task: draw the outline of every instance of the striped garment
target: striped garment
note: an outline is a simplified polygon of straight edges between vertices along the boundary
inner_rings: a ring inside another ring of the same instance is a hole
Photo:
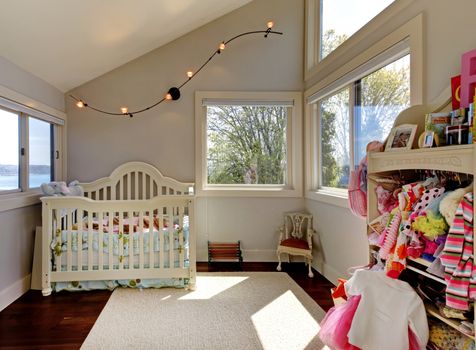
[[[446,294],[446,306],[461,310],[469,310],[469,299],[474,299],[476,295],[476,268],[473,263],[473,193],[469,192],[462,199],[456,211],[454,220],[450,228],[443,252],[441,256],[441,261],[445,269],[445,279],[447,283]]]

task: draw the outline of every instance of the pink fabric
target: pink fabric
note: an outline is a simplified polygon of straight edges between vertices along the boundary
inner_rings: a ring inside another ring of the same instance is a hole
[[[420,350],[425,348],[420,345],[418,338],[415,334],[411,329],[409,326],[408,330],[409,334],[409,350]]]
[[[350,344],[347,335],[350,329],[353,318],[362,296],[350,296],[348,300],[344,304],[340,304],[331,308],[321,322],[321,328],[318,334],[321,340],[327,345],[336,350],[360,350],[359,348]]]

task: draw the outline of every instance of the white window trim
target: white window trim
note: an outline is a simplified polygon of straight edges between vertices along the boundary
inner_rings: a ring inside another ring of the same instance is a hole
[[[319,121],[313,108],[315,99],[324,97],[320,92],[326,90],[326,95],[333,93],[344,85],[334,84],[340,79],[361,67],[380,54],[407,39],[410,55],[410,105],[424,104],[424,74],[423,64],[424,60],[423,39],[423,17],[421,13],[376,43],[370,46],[363,52],[340,67],[336,67],[333,72],[304,92],[305,105],[305,140],[306,158],[305,181],[305,198],[328,203],[348,208],[347,195],[343,195],[341,190],[328,188],[320,189],[318,180],[320,163],[319,154],[319,135],[318,131]],[[328,88],[333,85],[332,89]]]
[[[317,74],[323,76],[330,72],[334,69],[333,62],[337,58],[344,55],[356,46],[367,40],[376,31],[398,13],[414,2],[413,0],[396,0],[381,12],[373,18],[338,47],[323,59],[321,61],[319,56],[320,52],[320,8],[321,0],[305,0],[306,20],[305,29],[305,49],[304,76],[305,82]]]
[[[65,113],[42,103],[34,100],[17,92],[0,85],[0,105],[9,109],[24,113],[30,116],[55,124],[54,133],[56,148],[59,152],[59,158],[55,160],[55,179],[66,179],[66,129],[67,119]],[[11,191],[5,191],[0,194],[0,212],[33,205],[40,204],[41,190],[36,188],[22,192],[17,190]],[[27,133],[26,128],[22,128],[23,133]]]
[[[222,91],[196,91],[195,96],[195,167],[197,196],[247,197],[302,197],[303,192],[302,155],[302,92],[244,92]],[[206,142],[206,107],[202,102],[208,100],[241,101],[248,101],[251,103],[254,101],[267,101],[271,102],[282,101],[293,101],[292,114],[288,120],[288,129],[290,126],[290,131],[291,139],[288,143],[288,182],[285,186],[277,185],[255,185],[251,186],[241,185],[207,185]]]

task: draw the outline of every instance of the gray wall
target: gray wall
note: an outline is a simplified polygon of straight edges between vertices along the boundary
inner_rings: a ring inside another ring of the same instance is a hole
[[[369,40],[376,41],[382,38],[395,29],[420,13],[424,13],[424,40],[425,60],[424,58],[426,92],[423,97],[429,102],[437,98],[450,83],[450,77],[460,73],[460,60],[462,54],[476,47],[476,38],[474,34],[474,13],[476,13],[476,2],[472,0],[460,0],[456,2],[448,0],[417,0],[388,22],[371,36]],[[321,240],[325,263],[324,270],[325,276],[334,281],[338,277],[348,277],[346,271],[349,266],[361,265],[368,263],[368,252],[365,225],[365,220],[354,217],[347,208],[338,207],[331,204],[306,199],[306,207],[315,216],[315,220]],[[358,46],[353,52],[343,58],[343,62],[362,51],[362,47]],[[315,77],[306,83],[308,87],[321,77]]]
[[[34,239],[35,226],[41,226],[41,205],[36,205],[23,208],[0,212],[0,294],[14,283],[26,277],[31,273]],[[0,85],[58,110],[64,111],[64,94],[47,83],[23,70],[0,56]]]
[[[166,45],[75,89],[71,93],[93,105],[112,111],[126,105],[131,110],[149,105],[165,94],[170,87],[185,81],[187,69],[196,70],[216,49],[219,43],[245,31],[266,29],[267,20],[272,19],[276,22],[275,30],[284,32],[284,36],[274,36],[264,39],[262,35],[250,36],[234,41],[182,90],[182,96],[179,101],[165,103],[154,109],[133,118],[109,117],[90,110],[77,109],[72,100],[67,99],[68,129],[68,180],[77,179],[87,181],[108,175],[115,167],[127,161],[138,160],[153,164],[166,175],[180,180],[193,182],[195,178],[194,95],[195,90],[276,91],[302,91],[303,77],[303,27],[304,1],[272,0],[256,0]],[[272,199],[254,198],[202,198],[197,203],[199,260],[206,260],[206,240],[242,240],[246,259],[274,260],[277,237],[275,232],[281,222],[283,211],[302,209],[304,204],[303,199],[276,198]],[[262,211],[254,209],[266,206]]]

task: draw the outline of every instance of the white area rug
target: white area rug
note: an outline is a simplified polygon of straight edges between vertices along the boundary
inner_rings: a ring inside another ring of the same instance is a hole
[[[170,288],[141,290],[133,289],[116,289],[107,303],[84,343],[81,349],[239,349],[267,349],[271,350],[288,349],[321,349],[325,348],[318,338],[319,322],[326,313],[285,273],[273,272],[235,272],[231,273],[202,273],[198,275],[196,292]]]

